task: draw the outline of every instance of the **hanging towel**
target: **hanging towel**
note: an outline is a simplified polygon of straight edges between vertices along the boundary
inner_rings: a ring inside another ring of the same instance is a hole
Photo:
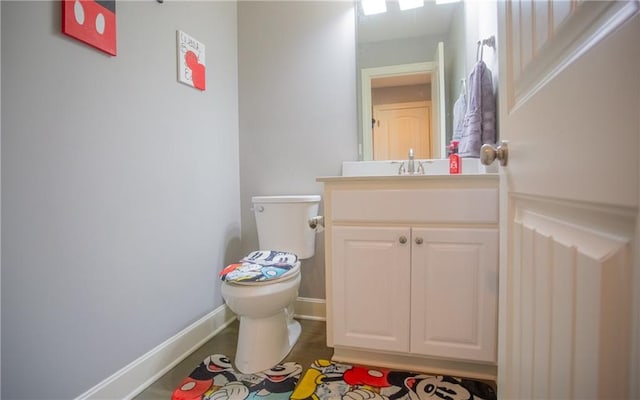
[[[496,100],[493,89],[492,74],[483,61],[479,60],[476,64],[468,79],[468,84],[469,92],[466,112],[463,123],[462,132],[459,145],[459,153],[461,157],[473,157],[478,158],[480,154],[480,146],[487,143],[494,144],[496,133]]]
[[[453,135],[452,139],[460,141],[462,135],[464,118],[466,114],[467,104],[466,91],[462,90],[459,97],[455,102],[453,108]]]

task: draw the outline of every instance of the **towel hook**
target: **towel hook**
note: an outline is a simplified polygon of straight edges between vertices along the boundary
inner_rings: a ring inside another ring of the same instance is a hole
[[[484,40],[483,41],[483,45],[490,46],[488,47],[495,48],[495,35],[494,37],[493,35],[488,38]]]
[[[493,35],[486,39],[480,40],[477,42],[476,61],[482,61],[483,59],[483,49],[485,45],[495,49],[495,36]],[[479,51],[479,55],[478,57],[478,53]]]

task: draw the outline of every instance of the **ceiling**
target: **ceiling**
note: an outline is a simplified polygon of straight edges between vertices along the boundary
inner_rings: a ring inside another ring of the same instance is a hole
[[[429,35],[447,35],[456,6],[460,3],[446,4],[436,4],[434,0],[425,0],[425,7],[401,11],[397,1],[387,1],[387,12],[368,16],[363,15],[361,7],[358,1],[358,43],[365,43]]]

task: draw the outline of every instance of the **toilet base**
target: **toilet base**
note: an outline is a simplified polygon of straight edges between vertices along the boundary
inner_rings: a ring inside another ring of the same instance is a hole
[[[289,352],[293,346],[297,341],[300,336],[301,332],[301,323],[293,319],[289,319],[291,320],[288,323],[288,330],[289,346],[290,344]],[[287,354],[289,353],[288,351]]]
[[[243,373],[250,374],[272,368],[285,358],[299,338],[301,331],[301,326],[299,322],[289,317],[286,308],[275,315],[263,318],[251,318],[244,316],[238,316],[240,323],[235,362],[236,369]]]

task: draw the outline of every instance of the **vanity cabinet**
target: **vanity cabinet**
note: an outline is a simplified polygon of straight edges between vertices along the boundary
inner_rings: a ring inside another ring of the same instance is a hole
[[[386,359],[389,366],[404,366],[407,359],[425,366],[425,359],[448,360],[447,371],[456,370],[456,362],[495,364],[497,353],[498,237],[498,204],[497,177],[489,175],[479,176],[452,176],[337,178],[324,180],[328,345],[334,348],[334,358],[338,361],[366,362],[365,353],[379,364]],[[477,376],[491,377],[490,372]]]

